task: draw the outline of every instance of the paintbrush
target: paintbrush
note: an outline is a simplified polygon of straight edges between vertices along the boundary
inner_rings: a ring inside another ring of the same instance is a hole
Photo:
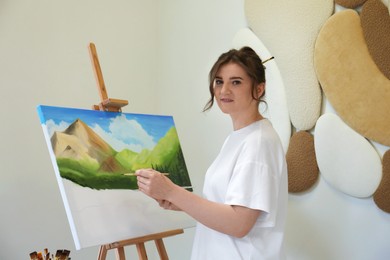
[[[38,252],[37,255],[37,259],[40,260],[44,260],[43,257],[42,252]]]
[[[71,251],[67,250],[63,249],[65,250],[57,250],[56,254],[54,259],[57,260],[65,260],[69,259],[70,252]]]
[[[122,175],[129,176],[136,176],[136,174],[134,173],[125,173]],[[168,173],[161,173],[162,175],[167,176],[170,174]]]
[[[50,254],[47,248],[45,248],[43,253],[44,259],[45,260],[49,260],[50,258]]]
[[[34,260],[38,259],[38,254],[35,250],[34,252],[30,253],[30,260]]]

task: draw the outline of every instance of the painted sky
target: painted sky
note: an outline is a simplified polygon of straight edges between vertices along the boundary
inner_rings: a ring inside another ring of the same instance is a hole
[[[38,106],[37,108],[41,123],[47,127],[50,137],[56,131],[63,131],[72,123],[77,119],[80,119],[90,127],[116,150],[120,151],[127,148],[139,153],[142,149],[153,149],[160,138],[164,136],[169,129],[174,125],[173,116],[150,115],[142,114],[124,113],[108,112],[92,110],[70,108],[47,106]]]

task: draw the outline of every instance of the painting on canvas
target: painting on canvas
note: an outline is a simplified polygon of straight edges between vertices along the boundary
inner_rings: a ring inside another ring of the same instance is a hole
[[[191,184],[175,125],[172,116],[152,115],[110,112],[48,106],[38,106],[38,112],[68,219],[76,249],[105,244],[127,239],[166,231],[174,229],[190,227],[194,225],[193,220],[181,212],[168,211],[160,208],[156,202],[139,191],[137,186],[136,177],[132,174],[139,168],[152,168],[161,172],[168,173],[167,177],[180,186],[192,191]]]

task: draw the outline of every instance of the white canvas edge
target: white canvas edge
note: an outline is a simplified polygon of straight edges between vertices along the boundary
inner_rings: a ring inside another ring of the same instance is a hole
[[[73,217],[69,206],[69,202],[67,198],[65,190],[62,179],[59,172],[58,166],[56,162],[56,158],[52,150],[51,144],[47,141],[51,139],[50,138],[48,130],[46,126],[46,124],[42,123],[41,125],[42,127],[45,139],[48,149],[51,161],[52,164],[55,172],[56,178],[62,199],[69,224],[71,231],[72,236],[74,241],[75,247],[78,251],[81,247],[79,239],[77,235],[77,231],[73,221]]]

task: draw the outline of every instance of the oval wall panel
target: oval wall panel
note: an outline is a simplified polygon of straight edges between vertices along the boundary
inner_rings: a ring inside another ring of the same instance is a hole
[[[313,65],[313,53],[314,43],[320,29],[323,24],[333,12],[334,4],[333,0],[323,0],[319,1],[307,0],[283,1],[285,0],[245,0],[245,13],[250,27],[253,31],[261,40],[275,58],[281,72],[286,89],[287,103],[292,124],[299,130],[307,130],[313,127],[320,114],[321,104],[322,98],[320,89]]]
[[[287,152],[291,135],[291,124],[288,111],[284,86],[282,78],[278,67],[276,61],[274,59],[267,61],[264,65],[266,68],[266,94],[265,98],[267,105],[265,112],[261,112],[264,116],[270,119],[281,140],[285,152]],[[271,57],[271,54],[258,37],[248,28],[243,28],[237,32],[233,40],[233,47],[238,49],[244,46],[248,46],[255,50],[258,55],[260,56],[263,61]]]
[[[383,167],[383,176],[380,184],[377,190],[375,191],[374,196],[374,200],[377,206],[384,211],[388,213],[390,213],[390,150],[389,150],[384,153],[382,161]]]
[[[368,0],[335,0],[335,3],[346,8],[355,8],[360,6],[366,1]]]
[[[374,148],[367,140],[344,123],[337,115],[328,113],[321,116],[316,124],[314,142],[317,161],[321,174],[328,183],[342,192],[355,197],[362,198],[372,196],[378,187],[381,180],[382,172],[382,166],[380,157]]]
[[[345,10],[336,13],[327,21],[321,30],[316,42],[314,54],[314,62],[318,78],[326,96],[340,117],[351,127],[365,137],[390,147],[390,80],[384,76],[373,61],[368,51],[360,23],[360,18],[357,12],[353,10]]]
[[[289,148],[286,155],[286,159],[288,168],[288,191],[292,193],[304,192],[308,190],[315,184],[318,179],[319,173],[318,165],[317,164],[314,146],[314,137],[309,133],[305,131],[299,131],[294,134],[291,139]]]
[[[370,54],[381,72],[390,80],[390,16],[387,7],[379,0],[368,0],[363,6],[360,16],[364,35],[367,45]]]

